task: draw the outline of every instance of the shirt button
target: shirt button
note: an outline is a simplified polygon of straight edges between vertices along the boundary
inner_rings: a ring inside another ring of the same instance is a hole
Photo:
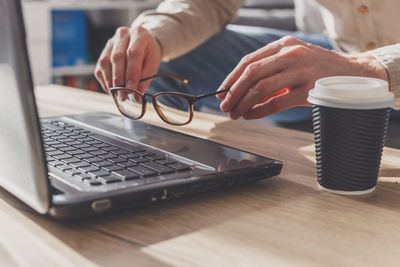
[[[370,50],[376,49],[377,47],[375,43],[373,42],[369,42],[367,45],[367,49]]]
[[[366,5],[362,5],[357,9],[358,13],[365,15],[368,14],[369,10],[367,6]]]

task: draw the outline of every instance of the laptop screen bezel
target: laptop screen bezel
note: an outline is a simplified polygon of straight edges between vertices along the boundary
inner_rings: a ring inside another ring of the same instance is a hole
[[[30,154],[30,158],[32,162],[31,176],[24,179],[32,179],[33,188],[29,188],[17,183],[12,182],[13,177],[5,177],[8,179],[0,179],[0,185],[8,191],[23,201],[28,205],[40,213],[47,213],[50,208],[51,204],[50,182],[48,178],[48,174],[42,142],[39,119],[34,94],[34,90],[28,55],[21,2],[20,0],[0,0],[3,11],[6,15],[1,19],[8,20],[6,24],[10,27],[10,31],[9,38],[0,38],[0,47],[2,42],[9,42],[13,48],[11,52],[12,62],[8,62],[13,68],[16,75],[18,91],[23,108],[24,126],[28,135],[28,146],[24,152]]]

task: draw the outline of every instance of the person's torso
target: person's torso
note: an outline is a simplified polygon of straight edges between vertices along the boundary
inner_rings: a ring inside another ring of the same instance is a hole
[[[295,0],[296,6],[296,21],[300,29],[307,32],[324,32],[332,42],[336,49],[343,51],[365,51],[400,42],[400,27],[396,25],[400,22],[400,0]]]

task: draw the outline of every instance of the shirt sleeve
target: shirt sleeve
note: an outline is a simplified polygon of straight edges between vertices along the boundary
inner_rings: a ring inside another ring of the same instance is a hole
[[[141,25],[149,31],[157,40],[161,45],[164,61],[177,57],[191,50],[215,34],[222,30],[225,25],[231,22],[236,18],[236,13],[244,0],[165,0],[156,9],[143,12],[133,23],[133,27]]]
[[[394,93],[396,100],[396,105],[393,107],[396,109],[400,109],[400,44],[395,44],[393,45],[386,46],[367,52],[369,53],[382,63],[388,72],[390,83],[390,90]]]

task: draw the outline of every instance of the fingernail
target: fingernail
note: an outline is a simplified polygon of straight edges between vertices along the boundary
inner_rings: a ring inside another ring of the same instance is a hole
[[[217,92],[227,89],[223,86],[220,86],[217,90]],[[225,98],[226,93],[222,93],[221,95],[221,93],[216,96],[220,97],[222,99],[223,94],[224,96]]]
[[[228,104],[229,103],[225,100],[221,102],[220,107],[221,111],[223,112],[227,112],[229,107]]]

